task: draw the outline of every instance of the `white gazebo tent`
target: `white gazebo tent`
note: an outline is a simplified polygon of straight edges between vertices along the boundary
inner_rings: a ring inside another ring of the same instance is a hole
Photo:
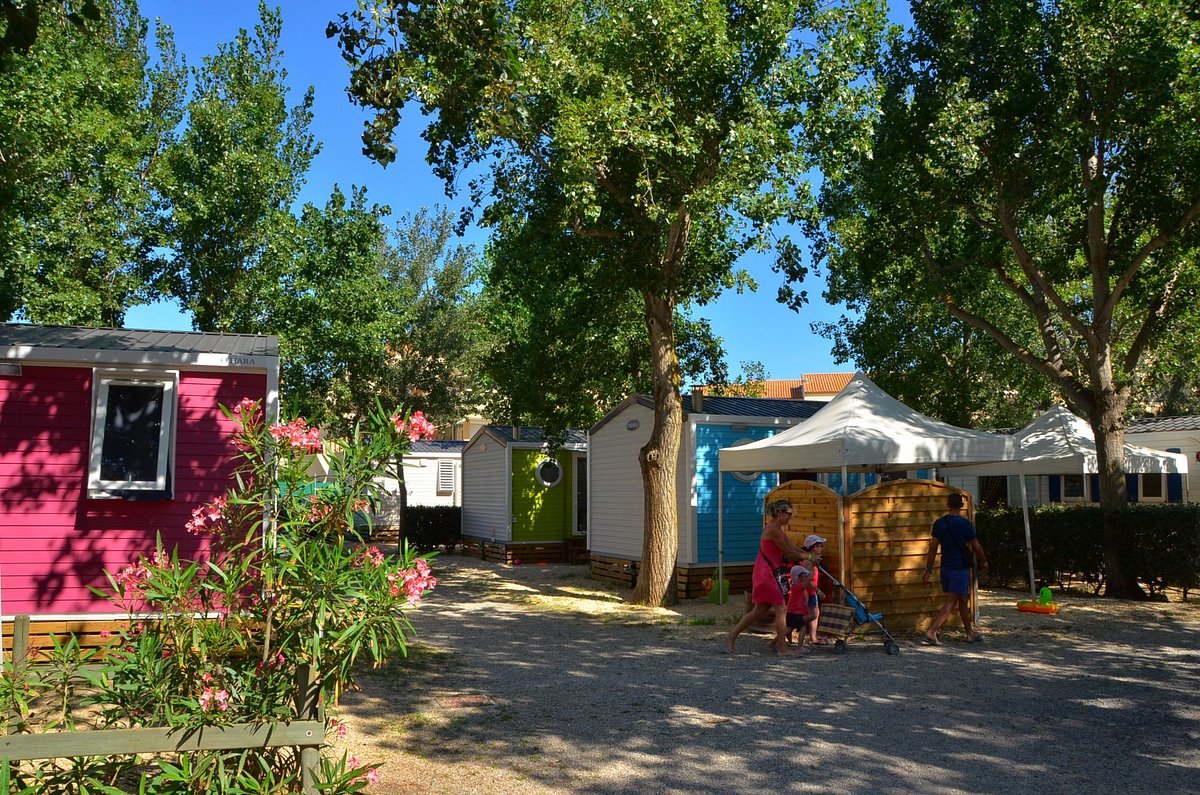
[[[1059,404],[1043,414],[1014,435],[1020,449],[1021,464],[1026,474],[1096,474],[1099,470],[1093,431],[1089,424]],[[1124,472],[1131,474],[1175,474],[1186,475],[1188,471],[1187,457],[1181,454],[1161,451],[1126,443],[1124,447]],[[1014,472],[1010,464],[996,463],[969,467],[955,473],[967,475],[1006,475]]]
[[[860,372],[825,406],[805,422],[764,440],[719,450],[719,472],[789,471],[794,472],[841,472],[844,484],[848,472],[881,472],[966,466],[1009,461],[1010,472],[1019,454],[1013,437],[959,428],[923,415],[887,394]],[[724,560],[723,488],[718,488],[718,577],[722,576]],[[839,527],[843,519],[839,510]],[[844,569],[839,576],[846,579]]]
[[[1026,498],[1025,475],[1090,475],[1099,471],[1093,431],[1088,423],[1059,404],[1041,415],[1014,436],[1020,450],[1020,460],[1014,470],[1013,464],[1002,462],[972,466],[957,470],[955,474],[968,476],[1017,474],[1020,480],[1023,516],[1029,556],[1029,573],[1031,592],[1035,590],[1028,503]],[[1188,464],[1186,456],[1125,443],[1124,448],[1124,472],[1131,474],[1188,474]]]

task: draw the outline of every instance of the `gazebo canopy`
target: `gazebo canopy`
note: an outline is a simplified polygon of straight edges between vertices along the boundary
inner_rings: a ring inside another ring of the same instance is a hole
[[[856,374],[842,391],[808,420],[772,437],[719,451],[720,471],[901,471],[919,468],[960,466],[1005,461],[1013,469],[1018,455],[1016,444],[1011,436],[964,429],[939,421],[915,411],[886,393],[861,372]]]
[[[1020,451],[1022,472],[1029,475],[1064,474],[1093,474],[1099,471],[1094,435],[1090,425],[1060,404],[1044,413],[1015,435]],[[1125,443],[1124,448],[1124,472],[1132,474],[1186,474],[1189,470],[1186,456]],[[1011,463],[970,466],[956,473],[968,475],[999,475],[1016,474],[1016,470]]]

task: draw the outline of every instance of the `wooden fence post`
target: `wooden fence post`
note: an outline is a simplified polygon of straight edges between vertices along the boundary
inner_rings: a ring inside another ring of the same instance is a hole
[[[12,648],[12,660],[14,668],[19,664],[24,662],[28,654],[30,637],[31,617],[28,613],[14,616]]]
[[[295,683],[296,689],[296,713],[299,720],[319,721],[324,727],[324,711],[316,676],[310,666],[304,665],[297,668]],[[324,739],[323,734],[314,745],[300,746],[301,783],[303,795],[317,795],[315,775],[320,762],[320,749]]]
[[[13,628],[10,672],[14,679],[25,676],[28,660],[30,636],[31,618],[29,614],[19,614],[14,617]],[[23,730],[24,726],[19,707],[15,699],[10,708],[7,734],[18,733]]]

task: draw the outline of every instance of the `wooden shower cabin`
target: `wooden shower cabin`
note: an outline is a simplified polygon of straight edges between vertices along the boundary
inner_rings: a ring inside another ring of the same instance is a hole
[[[843,502],[833,490],[816,482],[795,480],[782,484],[768,494],[763,505],[779,499],[791,499],[795,510],[786,534],[797,546],[812,532],[827,539],[823,568],[854,594],[873,612],[883,613],[882,623],[891,631],[925,629],[944,600],[935,575],[928,587],[921,581],[933,522],[946,512],[946,496],[959,492],[964,500],[963,516],[973,521],[973,501],[970,494],[934,480],[889,480],[855,493]]]

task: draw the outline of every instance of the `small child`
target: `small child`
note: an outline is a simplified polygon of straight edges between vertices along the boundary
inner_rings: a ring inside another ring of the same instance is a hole
[[[810,607],[810,597],[816,594],[816,588],[812,583],[812,573],[808,568],[798,563],[792,567],[790,572],[791,586],[788,597],[786,618],[788,631],[787,640],[789,646],[793,644],[793,632],[799,631],[799,644],[801,653],[807,653],[808,649],[804,647],[804,641],[807,634],[808,626],[813,617]]]

